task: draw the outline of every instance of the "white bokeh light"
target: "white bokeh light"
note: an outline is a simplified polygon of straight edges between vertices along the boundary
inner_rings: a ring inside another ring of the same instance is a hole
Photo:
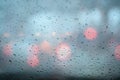
[[[99,25],[102,23],[102,15],[99,9],[95,9],[93,10],[86,10],[82,12],[79,12],[81,13],[77,16],[79,16],[79,20],[82,25],[86,24],[98,26]]]
[[[120,9],[116,8],[111,9],[108,13],[108,23],[110,26],[110,31],[114,32],[115,34],[117,31],[119,26],[118,26],[120,22]]]

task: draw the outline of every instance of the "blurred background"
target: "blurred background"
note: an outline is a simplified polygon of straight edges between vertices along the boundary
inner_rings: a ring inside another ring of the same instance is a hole
[[[37,77],[42,77],[44,78],[48,76],[52,77],[52,78],[69,76],[73,77],[86,78],[95,78],[99,79],[103,78],[108,79],[114,79],[120,77],[120,18],[120,0],[1,0],[0,3],[0,75],[11,74],[15,74],[24,73],[24,77],[28,77],[34,75]]]

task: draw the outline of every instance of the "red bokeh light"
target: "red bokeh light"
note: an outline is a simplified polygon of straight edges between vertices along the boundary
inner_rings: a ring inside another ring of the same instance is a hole
[[[66,60],[70,58],[71,54],[71,50],[69,46],[67,46],[69,45],[65,43],[61,43],[56,49],[57,58],[60,60]]]
[[[88,28],[84,31],[84,35],[86,39],[91,40],[95,39],[97,36],[97,32],[94,28],[90,27]]]
[[[3,53],[6,55],[11,55],[13,51],[12,49],[12,45],[10,44],[6,44],[3,48]]]
[[[27,61],[28,65],[30,65],[32,67],[38,66],[39,62],[38,56],[34,55],[30,55],[32,56],[29,56]]]
[[[120,45],[119,45],[115,47],[115,56],[117,60],[120,60]]]

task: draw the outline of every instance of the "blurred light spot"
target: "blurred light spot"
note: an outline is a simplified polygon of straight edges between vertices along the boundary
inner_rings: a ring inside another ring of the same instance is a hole
[[[117,60],[120,60],[120,45],[118,45],[117,47],[116,45],[115,52],[115,56]]]
[[[34,67],[38,65],[39,64],[39,60],[37,56],[36,55],[33,55],[29,56],[27,61],[28,65],[31,65],[29,66]]]
[[[3,48],[3,53],[6,55],[11,55],[12,53],[12,45],[10,44],[6,44]]]
[[[84,36],[85,34],[86,39],[91,40],[95,39],[97,37],[97,33],[95,29],[91,27],[87,28],[84,32]]]
[[[39,33],[35,33],[36,38],[37,37],[40,37],[40,33],[38,32]]]
[[[45,40],[45,41],[42,42],[40,46],[40,49],[45,52],[49,53],[51,51],[51,47],[49,42]]]
[[[120,19],[120,9],[114,8],[112,9],[108,12],[108,23],[111,25],[110,30],[116,32],[116,31],[118,28],[117,24],[118,25],[119,25]]]
[[[5,37],[9,37],[11,35],[8,33],[4,33],[3,36]]]
[[[52,36],[56,36],[56,32],[52,32]]]
[[[35,45],[31,45],[29,48],[29,52],[36,55],[39,53],[40,49],[38,45],[34,44]]]
[[[67,60],[71,55],[71,50],[69,46],[67,46],[69,45],[65,43],[61,43],[56,49],[57,58],[60,60]]]
[[[96,25],[96,27],[100,25],[102,22],[102,18],[101,11],[97,8],[89,10],[82,10],[78,16],[79,16],[80,23],[83,25],[86,23],[90,24],[91,25]]]

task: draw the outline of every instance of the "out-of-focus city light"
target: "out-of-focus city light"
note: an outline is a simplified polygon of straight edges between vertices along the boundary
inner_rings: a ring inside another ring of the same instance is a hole
[[[66,60],[70,58],[71,54],[71,50],[68,44],[64,43],[62,43],[59,45],[58,46],[56,49],[56,54],[58,59],[61,60]]]
[[[97,32],[94,28],[90,27],[88,28],[84,31],[84,35],[86,39],[91,40],[95,39],[97,36]]]
[[[102,15],[101,11],[97,8],[89,10],[82,10],[78,16],[79,16],[79,20],[82,25],[87,24],[91,25],[95,25],[96,27],[100,25],[102,22]]]
[[[49,42],[45,40],[41,43],[40,48],[43,52],[49,53],[51,50],[51,46]]]
[[[3,53],[8,56],[12,54],[13,50],[12,49],[12,45],[11,44],[7,44],[3,46]]]
[[[115,53],[115,58],[118,60],[120,60],[120,45],[117,45],[115,48],[115,52],[114,55]]]
[[[53,37],[56,36],[56,32],[52,32],[52,35]]]
[[[40,37],[40,33],[38,32],[36,33],[35,34],[36,37]]]
[[[39,61],[38,56],[34,55],[29,55],[31,56],[28,56],[27,62],[29,66],[34,67],[38,66],[39,65]]]
[[[108,14],[108,24],[111,26],[109,27],[110,31],[111,31],[115,33],[118,31],[118,27],[120,22],[120,9],[116,8],[114,8],[110,10]]]

